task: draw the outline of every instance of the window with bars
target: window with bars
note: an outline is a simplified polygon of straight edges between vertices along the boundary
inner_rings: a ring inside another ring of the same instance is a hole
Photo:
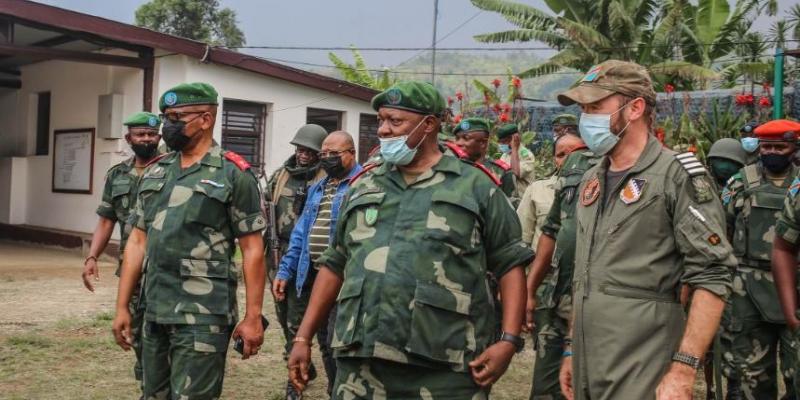
[[[265,104],[245,101],[224,99],[223,104],[222,129],[222,147],[226,150],[236,152],[249,162],[255,168],[259,168],[264,164],[263,151],[265,121],[267,114]]]
[[[369,157],[370,151],[378,145],[379,141],[377,135],[378,126],[377,115],[373,114],[367,114],[363,113],[359,115],[359,122],[358,159],[360,163],[366,162]]]
[[[343,112],[339,111],[315,108],[307,108],[307,124],[316,124],[322,126],[329,133],[342,129],[342,122]]]

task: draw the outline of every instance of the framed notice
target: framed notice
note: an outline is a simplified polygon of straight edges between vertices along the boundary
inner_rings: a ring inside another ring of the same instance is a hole
[[[92,194],[93,164],[95,128],[81,128],[83,129],[54,130],[53,161],[52,192],[88,194]]]

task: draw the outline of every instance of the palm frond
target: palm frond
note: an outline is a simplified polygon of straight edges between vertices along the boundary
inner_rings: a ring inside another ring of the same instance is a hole
[[[557,33],[552,31],[548,31],[529,29],[517,29],[473,36],[474,39],[480,42],[487,43],[527,42],[533,40],[539,41],[555,47],[560,47],[565,46],[569,43],[568,39]]]
[[[520,3],[504,0],[471,0],[472,4],[480,9],[487,11],[493,11],[499,13],[508,21],[522,28],[534,29],[542,27],[542,24],[554,25],[554,20],[552,16],[534,7]]]

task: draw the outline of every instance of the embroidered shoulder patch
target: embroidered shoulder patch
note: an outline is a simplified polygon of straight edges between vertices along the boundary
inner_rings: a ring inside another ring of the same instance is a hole
[[[791,184],[789,188],[789,193],[792,198],[794,198],[800,190],[800,177],[796,177]]]
[[[600,191],[600,187],[599,178],[595,177],[587,183],[583,190],[581,194],[581,204],[584,206],[589,206],[595,202],[599,196]]]
[[[646,181],[645,179],[633,178],[628,181],[628,182],[623,188],[620,193],[620,198],[623,203],[629,205],[638,201],[641,197]]]

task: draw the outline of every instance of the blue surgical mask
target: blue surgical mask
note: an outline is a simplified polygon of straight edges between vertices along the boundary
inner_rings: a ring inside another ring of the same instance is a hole
[[[511,146],[507,144],[499,143],[501,144],[498,144],[499,151],[505,154],[510,154],[511,152]]]
[[[417,152],[418,148],[424,140],[424,137],[420,140],[416,147],[412,149],[407,144],[408,139],[422,124],[425,120],[425,117],[409,134],[401,136],[389,138],[379,138],[380,146],[380,152],[383,159],[387,162],[400,166],[408,165],[414,158]]]
[[[752,153],[756,151],[758,147],[759,143],[759,142],[758,138],[754,137],[742,137],[741,140],[742,146],[744,150],[748,153]]]
[[[631,122],[629,121],[618,135],[611,133],[611,117],[626,107],[629,102],[613,113],[609,114],[594,114],[582,113],[580,118],[579,125],[580,135],[589,149],[594,153],[598,155],[605,155],[613,149],[619,141],[622,135]]]

